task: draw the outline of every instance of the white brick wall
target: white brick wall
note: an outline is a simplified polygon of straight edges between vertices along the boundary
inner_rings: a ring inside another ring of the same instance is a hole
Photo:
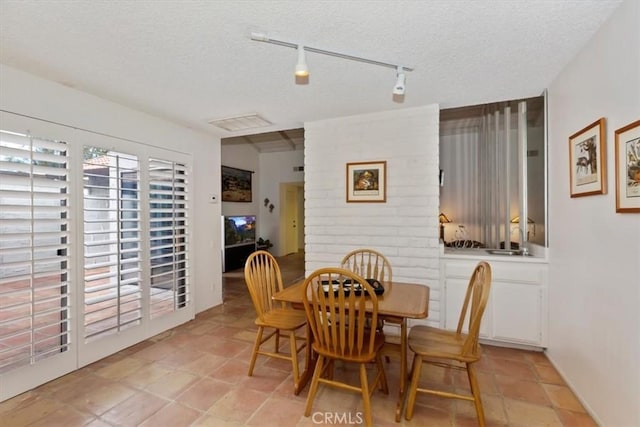
[[[373,248],[385,254],[392,264],[394,280],[429,285],[431,292],[428,323],[436,323],[439,319],[439,230],[438,226],[439,200],[438,174],[439,170],[439,109],[437,104],[425,107],[406,109],[314,122],[305,124],[305,268],[307,274],[320,267],[337,265],[348,251],[361,247]],[[387,203],[346,203],[346,162],[387,160]]]

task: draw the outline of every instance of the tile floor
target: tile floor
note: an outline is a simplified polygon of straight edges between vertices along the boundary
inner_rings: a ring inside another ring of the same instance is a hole
[[[260,357],[252,377],[247,376],[248,363],[255,334],[253,311],[240,270],[224,274],[224,304],[197,315],[195,320],[118,353],[0,404],[0,425],[4,427],[33,426],[105,426],[116,425],[135,426],[246,426],[273,427],[331,425],[357,425],[361,401],[358,395],[335,389],[320,388],[314,404],[313,417],[303,417],[307,388],[298,396],[293,395],[289,363]],[[596,425],[543,354],[484,345],[483,359],[477,364],[487,423],[491,426],[591,426]],[[390,390],[388,397],[377,390],[372,397],[374,424],[378,426],[475,426],[477,421],[472,403],[421,395],[418,399],[413,420],[394,423],[399,368],[397,358],[385,364]],[[425,369],[424,381],[437,384],[445,389],[467,389],[466,380],[459,373]],[[292,282],[303,273],[303,256],[291,255],[279,259],[286,283]],[[335,375],[350,374],[348,366],[337,366]]]

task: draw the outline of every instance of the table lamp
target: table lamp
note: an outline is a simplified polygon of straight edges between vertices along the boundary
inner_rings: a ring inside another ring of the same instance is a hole
[[[439,213],[440,233],[440,241],[441,239],[444,243],[444,224],[453,222],[443,213]]]
[[[527,218],[527,240],[529,240],[529,236],[531,233],[531,235],[535,236],[535,223],[531,218]],[[520,222],[520,217],[518,216],[514,216],[510,221],[510,223],[515,224],[519,224]],[[532,231],[530,234],[529,230],[529,225],[533,226],[532,227]]]

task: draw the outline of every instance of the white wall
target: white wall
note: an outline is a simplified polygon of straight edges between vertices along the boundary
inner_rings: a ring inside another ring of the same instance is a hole
[[[549,86],[549,200],[550,216],[549,317],[549,357],[600,424],[604,426],[639,426],[640,420],[640,214],[616,214],[615,209],[615,191],[614,130],[640,118],[640,3],[635,0],[626,0],[575,59],[574,58]],[[569,192],[568,137],[601,117],[606,119],[607,194],[571,199]]]
[[[225,166],[252,171],[252,203],[242,202],[222,202],[222,215],[257,215],[259,212],[259,196],[260,192],[259,167],[259,153],[255,148],[248,144],[241,144],[237,145],[225,145],[221,146],[221,164]],[[218,168],[218,175],[220,175],[220,168]],[[221,192],[220,185],[217,192]]]
[[[259,176],[260,188],[260,196],[258,228],[260,236],[271,241],[274,245],[272,253],[277,256],[285,255],[282,251],[282,245],[280,241],[280,214],[283,207],[280,198],[280,184],[285,183],[295,183],[304,182],[304,172],[293,170],[294,166],[304,166],[304,150],[293,150],[291,151],[260,154],[259,158],[260,172]],[[274,210],[270,213],[268,207],[264,207],[263,199],[269,198],[269,203],[274,205]]]
[[[436,324],[439,319],[439,276],[438,209],[439,189],[438,185],[439,107],[430,106],[305,123],[305,267],[307,275],[317,268],[338,264],[349,250],[361,247],[369,247],[380,251],[388,257],[392,266],[394,280],[430,285],[431,297],[428,322]],[[387,160],[387,203],[346,203],[346,162]]]
[[[220,188],[220,142],[218,138],[200,133],[47,80],[42,79],[0,64],[0,109],[62,124],[174,150],[178,147],[193,158],[193,168],[190,178],[193,184],[191,223],[196,232],[192,236],[191,261],[195,308],[197,313],[222,302],[220,248],[220,204],[209,203],[210,188]]]

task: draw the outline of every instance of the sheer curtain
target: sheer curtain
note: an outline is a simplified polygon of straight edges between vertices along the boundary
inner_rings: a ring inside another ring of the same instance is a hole
[[[513,225],[509,222],[520,210],[519,156],[523,151],[518,149],[520,141],[518,134],[518,109],[507,103],[500,103],[479,107],[475,117],[443,121],[441,125],[441,164],[444,174],[441,192],[441,211],[451,219],[452,223],[447,225],[444,240],[448,242],[461,240],[478,242],[488,248],[497,248],[512,240],[519,241],[517,233],[512,237]]]

